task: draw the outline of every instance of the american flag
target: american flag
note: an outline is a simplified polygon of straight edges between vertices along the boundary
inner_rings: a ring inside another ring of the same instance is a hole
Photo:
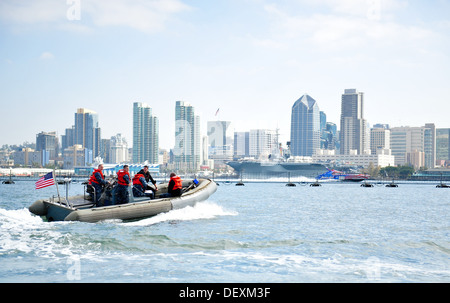
[[[39,179],[35,184],[35,189],[39,189],[50,186],[55,184],[55,181],[53,176],[53,172],[49,172],[51,173],[48,173]]]

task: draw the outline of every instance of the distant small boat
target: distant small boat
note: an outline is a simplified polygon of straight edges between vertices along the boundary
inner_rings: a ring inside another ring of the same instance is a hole
[[[321,180],[334,180],[345,181],[358,182],[369,179],[370,176],[366,174],[349,174],[339,171],[333,169],[333,170],[328,169],[328,171],[327,172],[316,177],[316,179]]]
[[[365,182],[360,185],[362,187],[374,187],[374,185],[370,183]]]
[[[4,184],[15,184],[15,183],[12,179],[12,174],[10,170],[9,180],[5,180],[1,183]]]
[[[448,185],[444,183],[439,183],[441,184],[436,185],[436,188],[450,188],[450,185]]]

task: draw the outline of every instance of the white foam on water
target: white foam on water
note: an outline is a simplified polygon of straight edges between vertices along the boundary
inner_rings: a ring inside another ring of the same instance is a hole
[[[152,225],[163,222],[172,221],[185,221],[205,219],[211,219],[222,216],[236,216],[238,213],[234,211],[230,211],[226,210],[219,205],[209,201],[207,201],[198,203],[194,206],[188,206],[184,208],[170,211],[166,213],[162,213],[150,218],[134,222],[122,223],[129,226],[145,226]]]
[[[32,215],[25,207],[24,209],[10,210],[0,209],[0,238],[0,252],[9,253],[13,252],[20,253],[32,253],[39,256],[46,257],[52,257],[56,254],[72,255],[70,245],[58,245],[57,241],[67,236],[56,230],[54,223],[44,222],[40,217]]]

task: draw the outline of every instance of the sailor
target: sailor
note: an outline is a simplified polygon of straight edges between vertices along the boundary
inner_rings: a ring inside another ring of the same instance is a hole
[[[147,183],[151,182],[155,187],[156,189],[156,182],[152,177],[149,171],[149,169],[148,165],[145,165],[143,169],[142,169],[136,174],[140,174],[144,175],[145,179]]]
[[[94,170],[89,180],[89,185],[93,186],[95,191],[95,195],[93,194],[91,195],[94,200],[95,198],[94,202],[96,203],[96,206],[100,206],[99,203],[100,198],[104,187],[105,185],[106,187],[107,183],[103,174],[103,164],[99,164],[97,169]]]
[[[134,176],[132,181],[133,183],[133,196],[136,197],[143,197],[145,196],[151,198],[149,199],[153,199],[153,192],[149,193],[145,192],[147,188],[151,188],[147,183],[145,178],[143,174],[138,173]]]
[[[168,187],[168,193],[169,193],[171,197],[177,197],[181,196],[182,192],[182,179],[174,173],[171,173],[170,175],[170,179]]]
[[[136,174],[140,174],[144,175],[145,179],[147,183],[151,182],[154,186],[154,188],[150,187],[150,185],[148,189],[150,189],[155,193],[158,189],[156,183],[156,182],[152,177],[149,171],[149,168],[146,164],[143,169],[142,169]]]
[[[122,170],[121,168],[117,173],[118,179],[118,183],[116,191],[116,204],[125,204],[129,202],[128,186],[131,184],[131,180],[129,173],[129,169],[128,165],[124,165]]]

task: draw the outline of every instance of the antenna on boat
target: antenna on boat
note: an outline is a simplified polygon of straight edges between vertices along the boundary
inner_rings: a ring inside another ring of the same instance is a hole
[[[54,182],[56,186],[58,197],[59,203],[61,203],[61,200],[59,190],[58,183],[56,179],[56,171],[57,170],[53,169]]]

